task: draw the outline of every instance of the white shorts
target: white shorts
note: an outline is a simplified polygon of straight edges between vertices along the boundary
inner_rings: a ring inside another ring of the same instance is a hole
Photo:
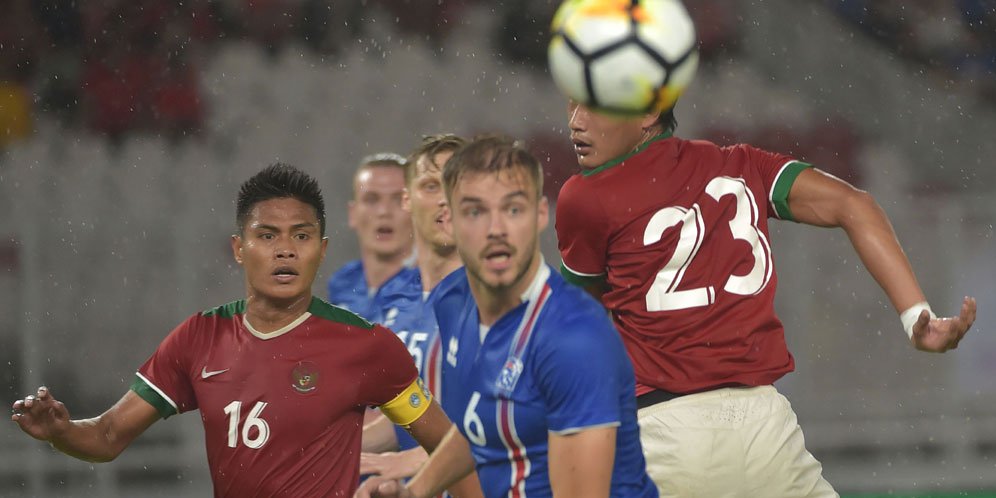
[[[822,465],[805,449],[803,435],[789,401],[771,386],[748,388],[725,388],[684,396],[638,410],[643,450],[646,458],[648,474],[658,486],[661,497],[702,498],[766,497],[790,498],[799,497],[839,497],[822,475]]]

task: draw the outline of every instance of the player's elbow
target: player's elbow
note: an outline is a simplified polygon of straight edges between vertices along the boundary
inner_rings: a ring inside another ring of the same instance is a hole
[[[847,230],[859,227],[871,221],[884,216],[884,213],[872,195],[865,191],[855,188],[850,188],[847,193],[843,195],[839,206],[838,225]]]

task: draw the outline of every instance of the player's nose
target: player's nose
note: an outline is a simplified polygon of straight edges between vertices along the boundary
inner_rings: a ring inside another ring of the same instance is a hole
[[[570,129],[574,131],[585,131],[590,111],[584,106],[579,104],[575,104],[570,111],[568,124]]]

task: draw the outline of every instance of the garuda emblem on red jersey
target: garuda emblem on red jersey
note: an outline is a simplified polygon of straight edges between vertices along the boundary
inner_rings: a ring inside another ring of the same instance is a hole
[[[303,361],[297,363],[291,374],[292,386],[298,393],[309,393],[313,391],[317,388],[317,383],[319,379],[319,372],[317,367],[313,362]]]

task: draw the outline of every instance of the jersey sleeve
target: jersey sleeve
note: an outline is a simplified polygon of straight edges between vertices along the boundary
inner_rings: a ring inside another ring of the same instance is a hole
[[[769,152],[749,146],[738,146],[748,157],[749,164],[759,172],[766,191],[767,198],[769,203],[768,212],[777,218],[786,220],[794,221],[788,205],[788,197],[794,182],[800,173],[811,165],[788,156]]]
[[[172,415],[196,409],[197,403],[191,380],[191,353],[196,350],[192,342],[198,319],[197,315],[189,318],[173,330],[160,344],[156,350],[137,371],[130,389],[156,408],[162,418],[167,418]]]
[[[558,196],[555,225],[562,262],[561,272],[565,279],[576,284],[584,285],[604,279],[608,240],[607,217],[596,196],[588,192],[588,188],[581,175],[574,175],[564,184]]]
[[[419,377],[413,358],[395,334],[382,326],[376,325],[371,331],[370,360],[364,367],[365,391],[366,404],[380,407],[381,411],[393,422],[399,425],[409,425],[420,417],[429,406],[432,398]]]
[[[577,316],[566,322],[559,322],[555,330],[556,339],[537,342],[535,365],[539,387],[548,406],[547,425],[551,433],[568,434],[596,427],[617,426],[621,423],[620,400],[623,381],[620,377],[625,370],[619,363],[625,356],[621,354],[622,344],[607,317],[590,314],[586,316]]]

